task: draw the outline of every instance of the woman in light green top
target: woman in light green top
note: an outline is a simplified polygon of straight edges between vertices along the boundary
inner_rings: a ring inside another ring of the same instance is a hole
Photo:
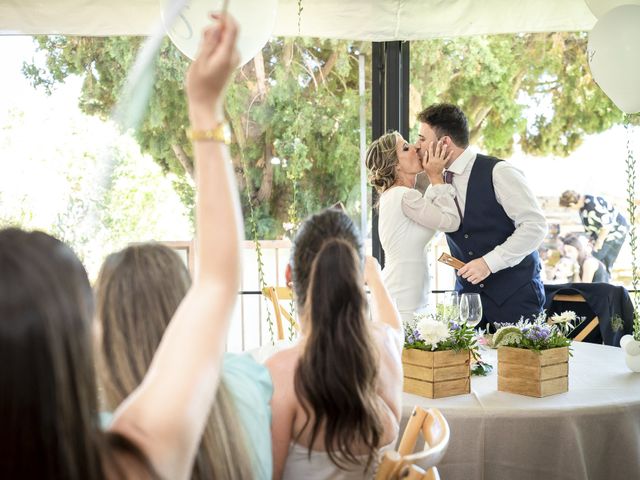
[[[171,318],[190,285],[189,273],[179,256],[167,246],[149,243],[131,246],[109,256],[103,264],[96,287],[97,321],[99,336],[99,372],[106,408],[110,410],[121,403],[140,382]],[[249,355],[238,355],[226,353],[224,357],[222,380],[206,427],[192,473],[192,479],[271,479],[272,463],[270,431],[271,415],[269,404],[272,393],[271,379],[267,369],[253,360]]]

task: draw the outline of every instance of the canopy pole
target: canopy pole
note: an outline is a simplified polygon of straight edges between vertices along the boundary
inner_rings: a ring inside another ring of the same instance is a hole
[[[372,42],[372,139],[376,139],[389,130],[397,130],[404,138],[408,138],[409,130],[409,105],[410,41],[392,41],[390,42]],[[379,215],[375,206],[372,211],[372,252],[374,257],[378,259],[380,265],[384,268],[384,252],[381,245],[378,230]],[[378,201],[378,193],[372,188],[372,206],[376,205]]]
[[[363,237],[367,237],[367,217],[368,213],[367,190],[367,171],[365,162],[366,150],[367,146],[366,141],[366,114],[365,65],[365,55],[359,54],[359,85],[360,107],[359,113],[360,119],[360,194],[361,202],[360,209],[361,213],[360,226],[360,230]]]

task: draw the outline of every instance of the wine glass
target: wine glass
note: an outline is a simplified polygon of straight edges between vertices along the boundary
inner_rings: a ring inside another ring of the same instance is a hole
[[[457,291],[451,291],[445,293],[443,315],[444,319],[448,322],[456,321],[459,316],[459,310],[460,300],[459,295]]]
[[[477,293],[463,293],[460,299],[460,320],[470,326],[474,327],[479,323],[482,318],[482,305],[480,295]]]

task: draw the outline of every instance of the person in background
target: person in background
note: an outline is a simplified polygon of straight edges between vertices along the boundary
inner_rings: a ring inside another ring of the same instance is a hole
[[[189,478],[200,441],[217,391],[226,337],[240,280],[240,244],[242,219],[226,146],[217,141],[198,141],[194,146],[196,178],[196,232],[199,249],[194,282],[177,309],[140,386],[119,406],[106,433],[100,428],[92,340],[93,295],[84,267],[67,245],[44,233],[10,229],[0,231],[0,419],[0,479],[54,479],[79,480],[126,479],[164,479],[181,480]],[[236,48],[237,26],[232,19],[226,17],[204,30],[200,51],[188,71],[186,85],[191,125],[196,131],[214,129],[221,122],[215,111],[224,88],[240,59]]]
[[[593,243],[593,256],[602,262],[610,274],[613,266],[625,241],[629,228],[627,220],[615,207],[612,203],[602,197],[588,194],[582,195],[572,190],[564,191],[559,200],[559,205],[565,207],[578,210],[584,228]]]
[[[562,238],[564,257],[571,259],[574,266],[573,275],[570,281],[575,282],[589,283],[596,282],[609,282],[610,278],[605,266],[600,260],[591,255],[590,248],[582,238],[575,234],[571,234]]]
[[[454,201],[455,192],[452,186],[444,183],[442,172],[448,158],[446,149],[433,146],[431,156],[425,151],[424,158],[420,157],[415,146],[405,141],[399,133],[393,132],[381,136],[369,146],[366,157],[366,165],[369,172],[369,180],[379,193],[379,219],[378,228],[380,239],[385,255],[385,264],[382,272],[385,283],[405,322],[412,321],[414,313],[426,312],[429,289],[429,276],[426,247],[438,230],[450,232],[457,230],[460,220]],[[432,186],[424,196],[415,187],[417,175],[425,170]]]
[[[189,271],[176,252],[161,244],[148,243],[130,246],[107,257],[101,269],[95,289],[99,360],[98,371],[106,408],[112,412],[140,384],[171,319],[191,285]],[[196,458],[191,478],[195,480],[232,479],[271,479],[272,469],[269,402],[272,394],[272,386],[268,370],[247,355],[225,353],[222,378]]]
[[[540,274],[541,264],[537,251],[547,232],[546,219],[523,174],[508,162],[489,156],[475,153],[469,146],[469,130],[466,117],[459,107],[451,104],[434,104],[418,114],[420,125],[417,146],[422,153],[432,144],[439,142],[452,154],[444,169],[445,181],[453,186],[456,192],[455,201],[460,211],[460,228],[446,235],[451,254],[466,264],[457,271],[456,290],[461,293],[480,293],[484,317],[478,326],[482,328],[492,327],[495,322],[514,323],[522,317],[531,318],[538,315],[543,308],[545,296]]]
[[[294,346],[279,352],[266,361],[274,383],[272,434],[275,479],[354,479],[371,478],[381,453],[394,447],[398,435],[401,410],[402,376],[401,353],[404,339],[400,317],[383,282],[378,262],[370,256],[365,259],[362,238],[351,220],[343,211],[327,209],[306,219],[299,228],[292,245],[291,260],[286,270],[287,282],[293,281],[293,289],[301,327],[301,340]],[[371,313],[374,321],[369,318],[364,287],[366,282],[371,293]]]

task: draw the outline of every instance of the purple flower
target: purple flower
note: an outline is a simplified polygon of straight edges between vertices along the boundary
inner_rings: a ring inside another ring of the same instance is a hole
[[[527,332],[523,332],[526,338],[532,341],[538,341],[542,342],[547,340],[549,337],[551,332],[549,328],[545,326],[537,325],[537,324],[530,327]]]
[[[455,322],[452,322],[450,325],[450,330],[452,331],[456,331],[461,329],[459,328],[461,328],[459,324]]]
[[[408,344],[413,344],[421,340],[420,334],[418,330],[414,328],[413,332],[409,333],[406,334],[405,342]]]

